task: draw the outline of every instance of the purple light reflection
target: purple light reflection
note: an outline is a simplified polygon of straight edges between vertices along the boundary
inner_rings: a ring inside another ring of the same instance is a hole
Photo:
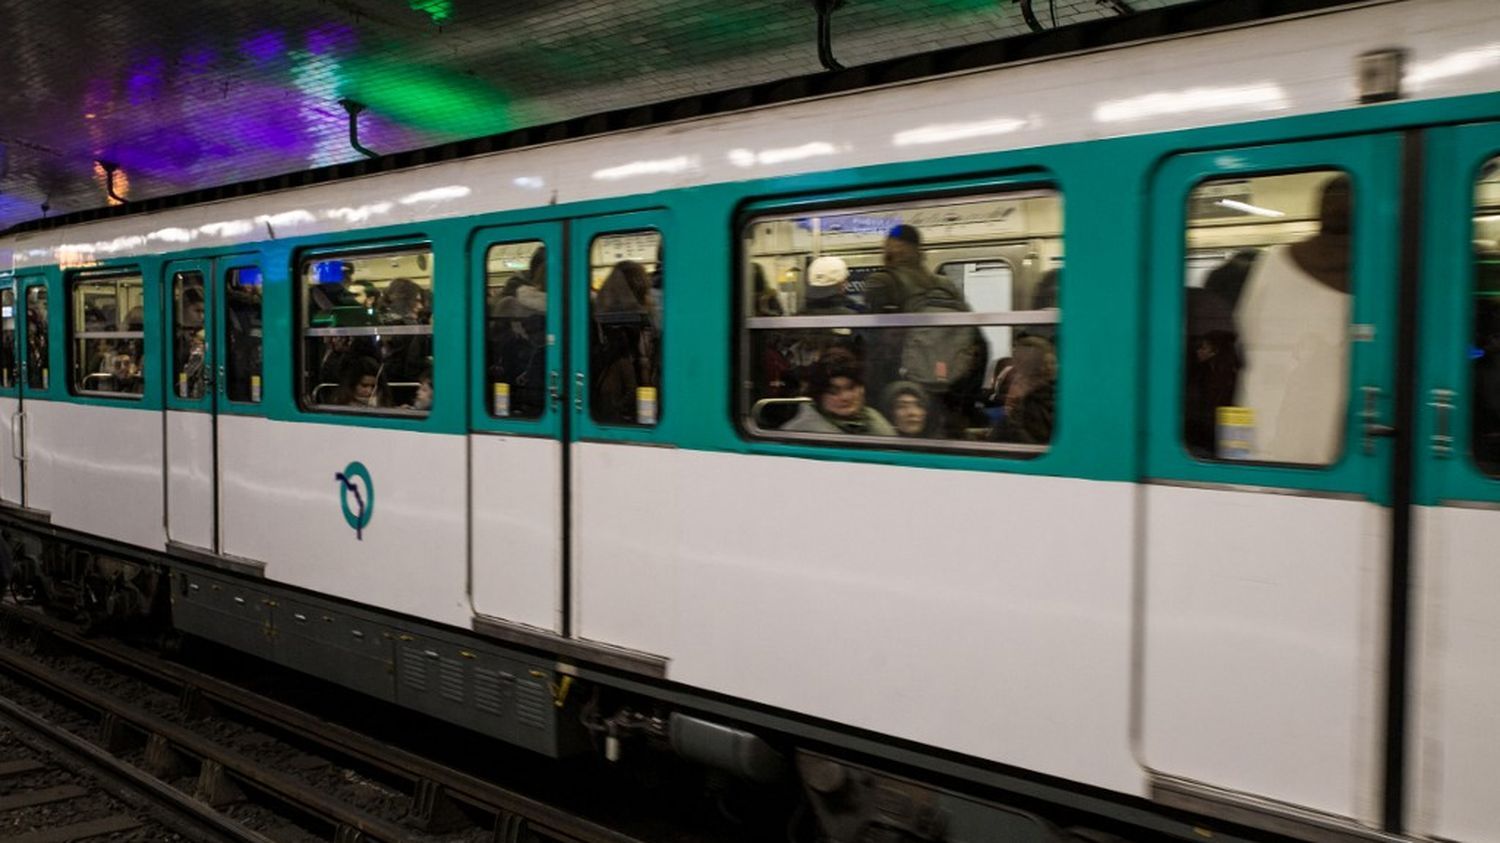
[[[240,46],[242,53],[260,63],[268,62],[281,56],[285,51],[284,38],[280,32],[268,30],[242,42]]]
[[[330,22],[318,26],[308,31],[306,38],[306,47],[308,52],[315,55],[343,54],[352,51],[357,44],[357,34],[354,29],[342,24]]]

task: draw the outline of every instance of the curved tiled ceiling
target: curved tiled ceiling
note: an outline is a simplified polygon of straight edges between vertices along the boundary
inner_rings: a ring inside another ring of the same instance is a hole
[[[810,0],[534,0],[526,4],[496,0],[263,0],[257,3],[76,0],[70,3],[0,0],[0,26],[7,48],[0,60],[0,229],[41,216],[95,208],[108,203],[100,160],[119,164],[114,190],[128,198],[158,197],[355,159],[340,98],[365,102],[360,141],[381,153],[401,151],[614,109],[817,72],[816,15]],[[1028,29],[1016,0],[847,0],[833,17],[833,53],[848,66],[1021,34]],[[1121,3],[1105,0],[1033,0],[1042,26],[1063,26],[1117,14]],[[1188,0],[1128,0],[1128,8],[1143,11]]]

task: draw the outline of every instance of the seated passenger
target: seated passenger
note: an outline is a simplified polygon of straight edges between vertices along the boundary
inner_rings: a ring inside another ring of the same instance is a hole
[[[942,436],[936,423],[937,415],[933,413],[930,396],[920,385],[906,381],[898,381],[887,386],[882,394],[881,407],[901,437],[930,438]]]
[[[430,411],[433,400],[432,370],[428,367],[422,374],[419,380],[419,385],[415,396],[411,404],[405,408],[424,412]]]
[[[834,349],[810,368],[808,379],[812,403],[801,405],[796,415],[779,429],[794,432],[896,436],[896,431],[880,413],[866,405],[864,380],[860,364],[853,356],[842,350]]]
[[[1057,359],[1051,343],[1041,337],[1027,336],[1017,341],[1013,350],[1014,362],[1008,375],[1003,413],[988,435],[991,441],[1026,444],[1047,444],[1051,439],[1055,418]]]
[[[366,408],[380,407],[379,386],[380,365],[375,359],[366,356],[352,357],[345,365],[332,403],[336,405]]]
[[[116,353],[110,361],[110,382],[112,391],[124,393],[137,393],[141,392],[140,375],[133,356],[127,353]]]

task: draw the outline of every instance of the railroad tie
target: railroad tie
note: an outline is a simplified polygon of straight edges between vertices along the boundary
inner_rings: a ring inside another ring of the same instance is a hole
[[[57,828],[35,831],[8,839],[10,843],[71,843],[105,835],[129,831],[140,827],[142,823],[135,818],[125,815],[114,815],[107,817]]]
[[[0,813],[76,798],[87,794],[87,789],[74,785],[61,785],[48,788],[21,792],[0,798]]]

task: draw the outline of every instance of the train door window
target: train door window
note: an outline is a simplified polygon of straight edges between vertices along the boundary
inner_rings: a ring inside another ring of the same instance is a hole
[[[401,250],[319,257],[302,262],[302,309],[301,386],[303,405],[308,408],[392,415],[427,415],[433,402],[432,257],[431,250]]]
[[[0,387],[9,388],[16,386],[18,381],[16,350],[16,327],[15,296],[13,288],[7,287],[0,290]]]
[[[172,279],[173,311],[172,350],[173,368],[172,383],[177,396],[186,399],[198,399],[204,395],[207,381],[206,362],[206,306],[203,274],[198,271],[175,272]]]
[[[74,280],[69,315],[72,334],[72,390],[77,394],[117,397],[140,397],[143,391],[144,297],[143,279],[139,274],[78,277]]]
[[[37,286],[26,289],[26,375],[28,388],[45,391],[50,388],[49,348],[48,295],[45,287]]]
[[[239,267],[228,270],[225,279],[224,294],[225,378],[224,391],[229,401],[242,403],[257,403],[261,402],[262,352],[262,273],[257,267]]]
[[[546,400],[545,389],[547,342],[547,288],[545,247],[539,240],[493,245],[486,253],[485,300],[485,391],[479,398],[492,417],[537,418],[542,415]]]
[[[1472,401],[1473,456],[1480,469],[1491,475],[1500,475],[1500,158],[1493,158],[1483,167],[1476,186],[1474,225],[1475,262],[1473,346],[1470,353],[1473,362]]]
[[[660,414],[661,391],[663,279],[663,239],[658,231],[636,231],[599,235],[590,244],[589,348],[590,404],[593,420],[605,424],[656,425]]]
[[[1199,458],[1326,466],[1337,461],[1343,448],[1350,360],[1352,186],[1348,177],[1332,169],[1297,173],[1205,181],[1190,192],[1187,208],[1182,436],[1188,451]]]
[[[991,450],[1031,455],[1047,450],[1055,430],[1060,317],[1058,290],[1063,259],[1061,195],[1051,189],[1025,189],[1006,193],[851,206],[755,216],[743,228],[745,330],[742,335],[743,409],[748,431],[764,437],[947,450]]]

